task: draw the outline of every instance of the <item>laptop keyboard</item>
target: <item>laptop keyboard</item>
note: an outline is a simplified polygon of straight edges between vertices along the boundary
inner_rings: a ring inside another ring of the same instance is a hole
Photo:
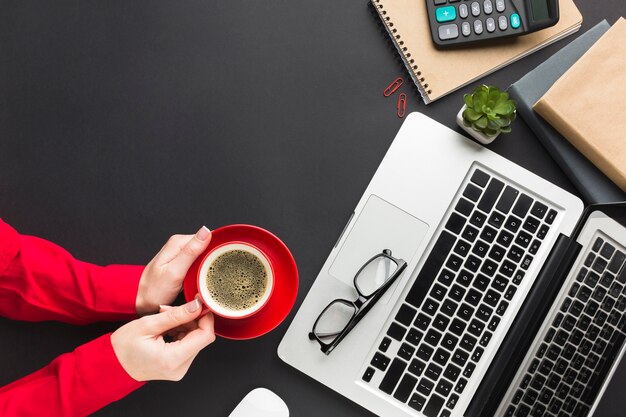
[[[376,382],[379,390],[429,417],[450,417],[490,342],[493,335],[557,215],[556,211],[501,180],[477,168],[472,174],[462,193],[453,204],[454,209],[447,218],[433,248],[362,377],[365,382]]]
[[[583,256],[584,264],[580,268],[544,337],[505,411],[507,417],[545,416],[552,417],[587,416],[626,338],[626,318],[624,314],[626,307],[626,271],[623,266],[626,259],[626,253],[601,237],[597,237],[589,251]]]

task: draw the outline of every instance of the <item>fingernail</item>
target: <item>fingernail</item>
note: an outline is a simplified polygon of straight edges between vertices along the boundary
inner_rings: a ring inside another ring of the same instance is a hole
[[[185,304],[185,308],[188,313],[193,313],[197,311],[201,307],[200,302],[198,299],[193,299],[195,300],[188,302],[189,303]]]
[[[209,237],[210,233],[209,229],[205,226],[202,226],[198,231],[196,234],[196,236],[200,241],[204,241]]]

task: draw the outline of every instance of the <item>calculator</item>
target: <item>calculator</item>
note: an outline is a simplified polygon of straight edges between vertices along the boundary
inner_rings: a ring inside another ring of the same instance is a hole
[[[525,34],[555,25],[559,19],[559,13],[558,0],[426,0],[432,38],[437,47],[441,48]]]

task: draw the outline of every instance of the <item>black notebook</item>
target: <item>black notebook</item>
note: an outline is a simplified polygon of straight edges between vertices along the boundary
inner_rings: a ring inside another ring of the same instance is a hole
[[[511,86],[508,90],[512,98],[518,102],[518,113],[530,127],[553,158],[569,178],[581,194],[586,202],[590,204],[626,201],[626,195],[568,141],[538,115],[533,111],[532,107],[559,78],[603,35],[611,26],[604,20],[580,36]]]

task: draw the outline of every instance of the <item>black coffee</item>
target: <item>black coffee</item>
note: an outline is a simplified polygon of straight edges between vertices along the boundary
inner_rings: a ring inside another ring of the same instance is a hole
[[[222,254],[215,259],[209,267],[206,280],[208,292],[214,301],[223,308],[234,311],[244,310],[254,306],[264,296],[268,283],[268,277],[266,269],[257,256],[246,251],[240,250],[232,250]]]

